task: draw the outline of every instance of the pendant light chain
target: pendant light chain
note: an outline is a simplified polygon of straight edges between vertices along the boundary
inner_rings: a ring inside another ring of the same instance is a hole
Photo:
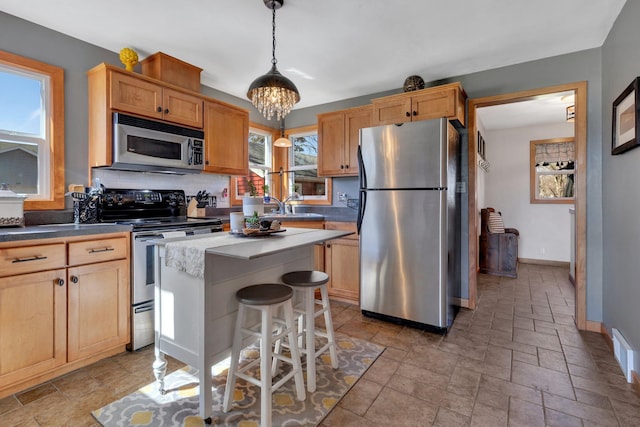
[[[275,1],[273,1],[272,4],[272,61],[271,61],[274,66],[277,62],[275,55],[276,43],[275,30],[276,32],[276,19],[275,21],[276,14],[276,10]]]
[[[291,110],[293,105],[300,101],[300,95],[294,83],[278,71],[276,65],[277,61],[275,53],[276,45],[276,3],[280,6],[284,5],[284,0],[263,0],[264,4],[272,10],[272,66],[270,71],[254,80],[249,87],[247,96],[255,107],[269,120],[274,116],[279,120],[283,119]]]

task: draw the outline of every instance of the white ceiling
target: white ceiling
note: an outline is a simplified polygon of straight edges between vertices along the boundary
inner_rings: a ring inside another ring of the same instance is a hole
[[[302,98],[296,109],[402,87],[406,76],[418,74],[427,82],[439,79],[601,46],[626,0],[542,0],[286,0],[283,8],[277,11],[276,52],[279,70],[297,85]],[[265,7],[262,0],[120,0],[98,1],[76,0],[0,0],[0,10],[116,52],[126,46],[138,51],[140,60],[158,50],[203,68],[202,83],[244,99],[251,80],[269,71],[271,56],[271,11]]]

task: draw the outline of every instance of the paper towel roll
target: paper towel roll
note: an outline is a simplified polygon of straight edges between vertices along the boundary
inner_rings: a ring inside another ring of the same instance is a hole
[[[230,228],[232,232],[241,232],[244,226],[244,213],[242,212],[231,212],[230,215]]]

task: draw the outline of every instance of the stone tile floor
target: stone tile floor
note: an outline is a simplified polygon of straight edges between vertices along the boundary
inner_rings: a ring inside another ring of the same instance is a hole
[[[332,301],[333,322],[337,331],[384,345],[387,349],[323,422],[321,426],[507,426],[640,426],[640,399],[627,383],[601,334],[578,331],[574,325],[574,289],[568,281],[566,268],[520,264],[517,280],[481,275],[479,281],[479,305],[475,311],[462,309],[446,337],[363,317],[357,307]],[[89,412],[154,381],[150,368],[153,358],[152,347],[141,351],[118,355],[61,377],[29,390],[0,400],[0,426],[97,426]],[[169,357],[170,371],[183,365]]]

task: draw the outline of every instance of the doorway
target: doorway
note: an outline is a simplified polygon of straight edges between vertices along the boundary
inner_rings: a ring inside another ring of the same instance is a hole
[[[469,278],[468,307],[474,309],[477,303],[478,247],[479,207],[477,197],[478,193],[477,180],[478,156],[476,114],[477,108],[537,99],[554,93],[571,91],[575,92],[575,117],[574,126],[575,148],[575,289],[575,317],[576,325],[579,329],[600,332],[599,322],[587,322],[586,317],[586,196],[587,122],[587,87],[586,82],[576,82],[562,85],[468,100],[468,121],[469,125],[468,138],[468,189],[469,193],[468,202],[468,236]]]

